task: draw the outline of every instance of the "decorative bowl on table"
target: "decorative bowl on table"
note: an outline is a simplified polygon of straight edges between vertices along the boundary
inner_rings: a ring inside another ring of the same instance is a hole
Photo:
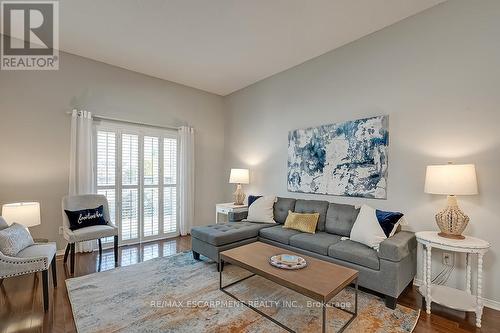
[[[288,254],[278,254],[280,255],[275,255],[269,258],[269,262],[271,265],[281,269],[294,270],[303,268],[307,266],[307,263],[305,259],[299,256]]]

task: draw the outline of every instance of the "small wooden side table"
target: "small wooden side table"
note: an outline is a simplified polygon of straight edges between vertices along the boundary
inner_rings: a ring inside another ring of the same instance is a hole
[[[230,212],[237,213],[244,212],[248,211],[248,206],[246,205],[236,205],[233,203],[219,203],[221,204],[216,204],[216,221],[217,225],[219,222],[219,214],[222,214],[227,216]]]
[[[464,240],[451,239],[438,236],[438,232],[432,231],[416,232],[417,241],[423,245],[423,284],[419,289],[420,293],[426,298],[426,313],[431,314],[431,301],[456,310],[471,312],[475,312],[476,316],[476,326],[480,328],[483,309],[482,295],[482,275],[483,257],[491,245],[486,241],[474,237],[466,236]],[[431,254],[432,248],[436,248],[448,251],[466,254],[466,291],[442,285],[432,284]],[[471,255],[477,255],[477,288],[475,296],[472,294],[471,283]]]

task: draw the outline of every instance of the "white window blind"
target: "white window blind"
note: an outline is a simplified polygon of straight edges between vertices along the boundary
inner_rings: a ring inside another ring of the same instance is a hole
[[[139,204],[138,189],[123,189],[122,192],[121,219],[121,232],[122,240],[132,240],[139,239]]]
[[[126,134],[122,134],[121,140],[122,150],[122,162],[121,166],[122,170],[122,185],[139,185],[138,181],[139,167],[139,147],[138,143],[139,139],[138,135],[128,134],[124,133]]]
[[[103,195],[107,198],[108,202],[109,211],[111,222],[116,225],[116,205],[115,190],[114,188],[110,189],[102,189],[102,188],[97,190],[97,193]],[[113,237],[107,237],[100,240],[104,243],[111,243],[115,240],[114,239]]]
[[[163,217],[163,227],[166,232],[175,232],[177,227],[177,153],[177,140],[172,138],[164,138],[163,146],[164,176],[163,201],[164,212]]]
[[[143,181],[144,185],[144,203],[143,207],[144,225],[144,236],[147,237],[158,235],[159,231],[159,150],[159,138],[151,136],[144,136],[144,177]]]
[[[170,138],[165,138],[164,141],[164,184],[169,185],[175,185],[177,178],[177,140]]]
[[[106,196],[109,202],[111,219],[120,229],[119,240],[121,244],[130,244],[178,235],[177,198],[177,154],[178,148],[177,133],[173,131],[161,130],[139,126],[133,126],[110,123],[96,124],[95,137],[95,151],[96,185],[98,193]],[[112,242],[112,238],[104,240]]]
[[[116,134],[112,132],[99,131],[97,137],[97,186],[115,186],[115,167],[116,163],[115,154],[116,147],[115,143],[116,139]]]
[[[144,191],[144,236],[146,237],[156,235],[158,235],[159,231],[159,193],[158,188],[145,188]]]
[[[110,218],[112,223],[116,223],[116,206],[115,185],[116,179],[115,180],[116,167],[116,133],[112,131],[98,131],[95,141],[97,145],[96,149],[97,155],[96,161],[97,165],[97,173],[96,171],[97,179],[97,193],[107,196]],[[105,243],[109,243],[113,242],[113,237],[109,237],[101,240]]]
[[[158,162],[159,158],[159,143],[157,137],[144,136],[144,185],[158,185],[159,179],[159,166]]]

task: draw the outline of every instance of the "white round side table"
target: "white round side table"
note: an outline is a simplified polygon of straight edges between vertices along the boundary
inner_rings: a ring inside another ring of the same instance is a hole
[[[453,309],[470,312],[475,312],[476,316],[476,326],[481,328],[481,318],[483,310],[483,304],[481,296],[482,290],[482,277],[483,255],[488,251],[490,244],[486,241],[477,238],[466,236],[464,240],[451,239],[438,236],[438,232],[434,231],[424,231],[416,233],[417,241],[423,245],[423,284],[419,289],[420,293],[425,296],[426,304],[426,313],[431,314],[431,301]],[[432,284],[431,253],[433,247],[447,251],[462,253],[466,253],[466,291],[442,285]],[[472,295],[471,284],[471,255],[477,254],[477,288],[476,295]]]

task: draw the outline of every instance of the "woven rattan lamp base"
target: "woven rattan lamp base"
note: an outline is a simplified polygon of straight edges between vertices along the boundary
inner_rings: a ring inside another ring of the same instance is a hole
[[[464,236],[461,235],[467,226],[469,221],[469,217],[462,212],[458,206],[456,196],[449,195],[448,198],[448,206],[442,211],[435,215],[436,221],[440,230],[439,236],[448,238],[457,239],[464,239]]]

